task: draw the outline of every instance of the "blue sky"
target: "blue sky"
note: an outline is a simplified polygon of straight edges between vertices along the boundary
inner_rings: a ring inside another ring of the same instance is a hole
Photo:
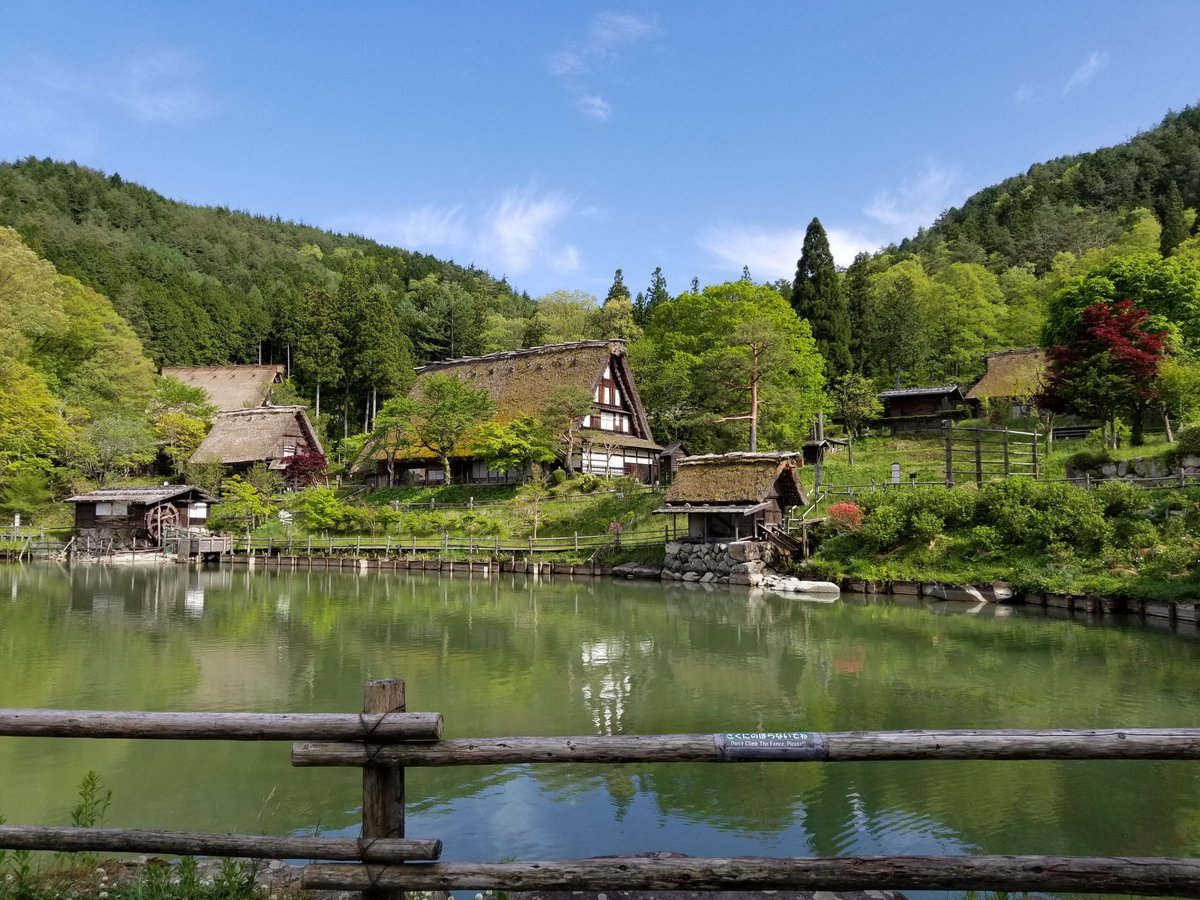
[[[1156,124],[1168,110],[1200,101],[1200,5],[1189,2],[833,2],[509,3],[94,3],[6,0],[0,26],[0,159],[50,156],[117,173],[173,198],[302,221],[481,266],[536,296],[561,287],[604,295],[618,266],[636,293],[661,265],[672,291],[737,277],[746,264],[758,281],[792,275],[806,223],[819,216],[840,262],[911,233],[974,191],[1047,158],[1116,143]]]

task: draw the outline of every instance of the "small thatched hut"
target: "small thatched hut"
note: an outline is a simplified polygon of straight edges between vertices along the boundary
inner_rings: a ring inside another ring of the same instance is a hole
[[[1022,348],[987,354],[985,358],[986,372],[967,392],[966,399],[977,406],[987,403],[991,407],[1002,406],[1010,416],[1028,415],[1032,410],[1034,397],[1041,388],[1047,366],[1046,350],[1039,348]]]
[[[507,422],[522,415],[541,416],[554,393],[561,387],[574,387],[593,395],[592,414],[584,418],[575,438],[572,463],[578,471],[609,475],[631,475],[646,483],[657,479],[662,448],[654,441],[629,365],[623,340],[588,340],[509,351],[484,356],[440,361],[417,369],[416,391],[424,378],[436,373],[457,376],[474,388],[486,390],[495,407],[494,421]],[[451,477],[458,482],[504,482],[514,478],[522,481],[526,473],[493,472],[465,444],[451,460]],[[438,482],[445,477],[439,461],[430,453],[415,447],[395,463],[405,480],[414,483]],[[360,461],[352,468],[356,474],[361,470],[370,481],[384,478],[378,467],[382,453]]]
[[[166,529],[202,526],[207,522],[209,508],[218,498],[197,487],[186,485],[166,485],[154,487],[126,487],[102,489],[68,498],[65,502],[75,504],[75,533],[79,548],[122,550],[149,548],[160,545]]]
[[[683,460],[661,508],[654,511],[658,514],[688,514],[689,539],[701,541],[723,541],[757,537],[765,526],[782,526],[785,509],[807,503],[806,494],[798,476],[799,454],[794,452],[776,453],[737,453],[688,457]]]
[[[307,416],[305,408],[300,406],[282,406],[253,408],[222,413],[216,417],[212,429],[189,460],[194,463],[219,461],[236,473],[243,472],[262,464],[274,470],[286,470],[290,458],[307,453],[323,453],[320,442]]]
[[[220,411],[229,411],[262,406],[267,403],[271,387],[283,380],[285,369],[280,365],[227,365],[214,366],[164,367],[161,374],[165,377],[173,377],[189,386],[203,389],[207,394],[211,403]]]

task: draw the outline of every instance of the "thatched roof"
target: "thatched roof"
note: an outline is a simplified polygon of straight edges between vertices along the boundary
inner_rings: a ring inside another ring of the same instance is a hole
[[[123,487],[99,489],[88,493],[67,498],[64,502],[73,503],[124,502],[145,505],[156,505],[163,502],[186,496],[189,502],[205,502],[212,503],[219,502],[217,498],[200,488],[188,485],[164,485],[147,487]]]
[[[972,400],[981,400],[995,397],[999,398],[1032,396],[1039,388],[1047,365],[1046,352],[1041,348],[1020,348],[985,355],[986,372],[968,391],[966,397]]]
[[[665,505],[661,512],[708,511],[723,507],[736,507],[745,512],[747,507],[757,506],[772,497],[778,496],[780,505],[787,508],[808,502],[797,473],[797,452],[781,453],[736,453],[687,457],[681,463],[665,499]]]
[[[244,463],[283,460],[285,446],[295,446],[298,453],[304,444],[310,451],[324,452],[303,406],[282,406],[278,407],[262,407],[221,413],[216,417],[212,429],[191,458],[191,462],[221,462],[228,465]]]
[[[204,389],[211,401],[221,412],[261,406],[265,403],[271,384],[283,379],[284,367],[279,365],[229,365],[225,366],[163,367],[162,376],[173,377],[187,385]]]
[[[537,416],[542,413],[552,395],[561,387],[576,387],[590,394],[594,391],[606,366],[612,361],[614,378],[633,408],[635,421],[633,435],[650,438],[649,426],[628,366],[625,343],[619,340],[588,340],[509,351],[484,356],[441,361],[417,369],[418,378],[413,390],[418,388],[423,377],[433,373],[452,374],[464,379],[473,387],[486,389],[496,407],[498,420],[507,421],[521,415]]]

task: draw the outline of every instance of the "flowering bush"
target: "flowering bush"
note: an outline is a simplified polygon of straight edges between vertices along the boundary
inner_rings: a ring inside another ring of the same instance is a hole
[[[862,523],[864,512],[856,503],[847,501],[833,504],[828,509],[828,520],[838,532],[847,532],[857,530]]]
[[[619,535],[623,532],[623,525],[617,521],[613,521],[609,523],[607,530],[612,534]]]

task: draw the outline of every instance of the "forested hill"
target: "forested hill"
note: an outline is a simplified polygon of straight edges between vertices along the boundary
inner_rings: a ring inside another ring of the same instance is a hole
[[[1066,251],[1078,256],[1088,250],[1110,245],[1130,226],[1129,214],[1138,207],[1152,210],[1163,226],[1162,253],[1166,255],[1188,234],[1183,211],[1200,207],[1200,106],[1168,114],[1159,126],[1116,146],[1035,164],[1027,172],[975,193],[959,208],[948,209],[930,228],[903,242],[898,249],[923,255],[943,244],[953,247],[957,257],[971,261],[987,261],[992,269],[1031,264],[1038,275],[1050,270],[1055,254]]]
[[[157,365],[215,364],[259,361],[284,362],[312,332],[314,306],[333,303],[343,276],[352,268],[364,296],[386,296],[402,320],[401,329],[411,340],[417,361],[472,352],[487,314],[527,315],[530,301],[485,272],[367,240],[271,218],[177,202],[119,177],[76,165],[33,159],[0,164],[0,224],[16,228],[25,244],[64,275],[72,276],[110,299],[118,312],[130,323]],[[315,360],[311,346],[305,363],[331,368],[341,361]],[[310,370],[308,382],[320,382],[324,377]],[[326,322],[335,332],[342,322]]]

